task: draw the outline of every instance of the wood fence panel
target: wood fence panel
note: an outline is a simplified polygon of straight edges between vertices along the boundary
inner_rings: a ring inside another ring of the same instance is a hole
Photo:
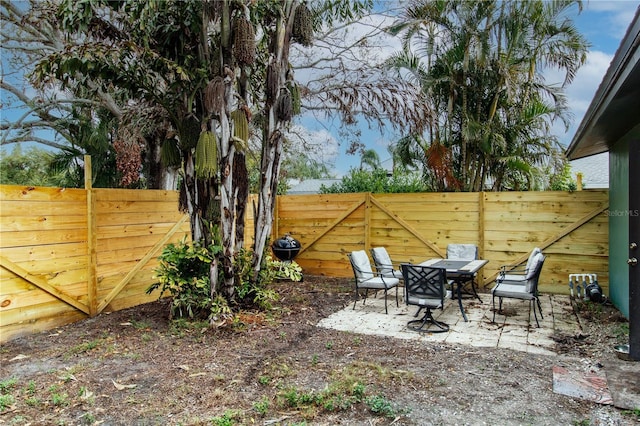
[[[0,190],[0,243],[2,251],[0,257],[0,342],[26,333],[44,330],[86,317],[86,312],[81,309],[86,306],[86,275],[87,265],[86,244],[87,236],[86,191],[81,189],[50,188],[1,185]]]
[[[564,192],[518,192],[484,193],[485,217],[485,257],[492,260],[484,269],[485,277],[494,278],[500,265],[512,263],[514,259],[525,257],[536,246],[541,247],[548,256],[540,278],[540,290],[544,292],[568,293],[568,274],[573,273],[596,273],[603,288],[608,292],[608,219],[605,211],[608,205],[608,191],[589,190],[570,193]],[[492,285],[489,279],[487,286]]]
[[[541,246],[548,257],[541,278],[542,292],[568,293],[567,281],[569,273],[596,273],[603,288],[608,292],[608,191],[588,190],[571,193],[559,192],[377,194],[342,194],[278,196],[272,238],[288,233],[301,242],[302,250],[296,259],[306,274],[351,277],[352,273],[346,254],[354,250],[386,246],[395,262],[419,262],[427,258],[444,256],[448,243],[472,243],[478,245],[482,257],[490,262],[481,272],[484,285],[491,286],[501,265],[525,260],[532,247]],[[178,192],[107,189],[73,189],[0,186],[0,342],[28,333],[49,329],[107,310],[117,310],[155,300],[160,294],[147,295],[146,290],[154,281],[159,255],[163,247],[190,235],[189,219],[177,210]],[[257,197],[252,194],[246,214],[244,234],[247,247],[253,243],[253,206]]]
[[[109,311],[122,309],[156,300],[159,296],[159,291],[146,295],[146,290],[153,282],[154,271],[158,265],[157,258],[168,243],[177,243],[185,236],[190,235],[189,221],[185,219],[177,230],[172,230],[175,225],[184,218],[184,214],[178,211],[178,195],[177,191],[152,190],[94,189],[96,212],[96,253],[97,300],[99,308]]]
[[[85,318],[91,313],[91,294],[97,296],[97,306],[101,310],[116,310],[155,300],[160,294],[146,295],[146,289],[154,282],[158,256],[165,245],[190,235],[189,222],[182,213],[177,211],[178,195],[176,191],[153,191],[106,189],[68,189],[1,185],[0,190],[0,249],[0,342],[29,333],[46,330]],[[96,288],[91,288],[90,274],[95,276]],[[95,258],[90,255],[91,246],[95,252]]]
[[[273,236],[278,237],[288,233],[300,241],[302,249],[296,260],[306,273],[333,276],[348,276],[349,270],[345,270],[344,265],[348,261],[346,254],[352,250],[356,250],[364,244],[364,234],[363,234],[365,210],[364,206],[365,194],[333,194],[329,195],[312,195],[282,196],[278,197],[277,229],[274,225]]]
[[[481,271],[482,286],[488,288],[492,286],[500,266],[524,261],[533,247],[542,246],[547,257],[540,284],[541,291],[568,294],[568,274],[573,273],[596,273],[603,288],[608,292],[608,220],[606,213],[608,202],[608,190],[590,190],[574,192],[436,193],[406,194],[334,194],[279,197],[276,215],[279,226],[274,226],[274,235],[289,233],[302,242],[303,250],[296,260],[308,274],[350,277],[352,272],[346,256],[349,251],[385,245],[394,262],[419,262],[427,258],[445,256],[447,245],[451,243],[470,243],[478,245],[482,257],[490,261]]]

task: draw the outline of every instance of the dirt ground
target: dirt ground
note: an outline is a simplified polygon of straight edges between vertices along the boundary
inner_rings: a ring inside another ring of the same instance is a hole
[[[611,345],[625,341],[628,324],[613,307],[599,306],[581,310],[583,333],[577,336],[557,336],[559,356],[533,355],[511,350],[427,343],[361,335],[315,327],[316,322],[352,302],[351,280],[306,276],[303,283],[280,282],[276,285],[281,298],[271,313],[244,313],[227,327],[212,329],[196,324],[168,320],[167,300],[108,314],[4,344],[0,348],[0,424],[9,425],[446,425],[630,425],[640,423],[640,414],[552,393],[552,365],[578,365],[586,370],[600,367],[612,355]]]

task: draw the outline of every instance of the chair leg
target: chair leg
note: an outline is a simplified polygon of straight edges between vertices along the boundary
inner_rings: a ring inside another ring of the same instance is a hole
[[[447,332],[449,329],[449,325],[445,323],[437,321],[433,316],[430,308],[426,308],[426,313],[421,319],[409,321],[407,324],[407,327],[415,331],[436,333]],[[434,325],[438,329],[430,329],[429,326]]]
[[[359,293],[357,285],[356,284],[355,293],[355,297],[353,309],[355,310],[356,305],[358,300],[359,300]]]
[[[495,307],[495,295],[492,295],[492,304],[493,310],[492,308],[493,314],[492,324],[493,323],[495,323],[496,308]]]
[[[538,308],[540,315],[541,319],[544,319],[541,307],[541,303],[540,302],[539,297],[536,297],[536,301],[538,306]]]
[[[476,286],[475,279],[471,281],[472,290],[473,294],[480,302],[481,303],[483,303],[482,299],[480,297],[477,292]]]
[[[385,309],[385,314],[388,314],[387,299],[387,290],[385,287],[384,293]]]
[[[537,328],[541,328],[540,327],[537,316],[536,309],[536,303],[534,299],[533,298],[530,302],[530,309],[532,309],[534,314],[534,317],[536,321]],[[529,317],[530,319],[530,315],[529,313]]]

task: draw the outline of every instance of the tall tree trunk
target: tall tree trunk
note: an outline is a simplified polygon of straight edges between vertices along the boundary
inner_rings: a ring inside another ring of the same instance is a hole
[[[255,221],[255,245],[252,265],[256,279],[260,269],[265,248],[272,229],[274,208],[277,195],[277,187],[280,170],[283,148],[285,139],[281,129],[286,123],[277,116],[278,100],[282,93],[281,89],[285,87],[286,75],[289,67],[288,60],[291,38],[293,19],[298,2],[297,0],[285,0],[283,8],[284,13],[278,17],[278,23],[270,45],[270,67],[277,67],[277,95],[275,99],[267,99],[265,105],[266,126],[263,131],[263,144],[258,209]]]

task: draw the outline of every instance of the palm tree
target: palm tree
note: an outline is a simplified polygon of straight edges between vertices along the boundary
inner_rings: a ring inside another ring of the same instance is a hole
[[[563,85],[570,83],[586,57],[587,43],[566,15],[571,7],[581,8],[581,1],[546,2],[539,0],[529,2],[507,1],[440,1],[414,0],[397,26],[389,30],[403,36],[404,49],[389,61],[401,74],[418,80],[425,96],[430,99],[433,111],[438,111],[427,134],[421,151],[426,155],[450,156],[451,162],[431,161],[449,168],[455,179],[444,179],[449,190],[459,184],[462,189],[476,191],[484,189],[487,182],[493,181],[496,191],[508,183],[505,177],[509,172],[525,173],[524,169],[540,165],[558,149],[557,138],[550,133],[551,122],[556,119],[566,120],[566,106],[561,87],[546,84],[541,74],[543,67],[556,67],[565,73]],[[416,136],[407,140],[420,141]],[[524,179],[526,187],[530,180]]]
[[[360,170],[364,170],[364,166],[368,166],[374,170],[381,168],[381,164],[379,156],[377,152],[373,149],[367,149],[362,152],[360,162]]]

